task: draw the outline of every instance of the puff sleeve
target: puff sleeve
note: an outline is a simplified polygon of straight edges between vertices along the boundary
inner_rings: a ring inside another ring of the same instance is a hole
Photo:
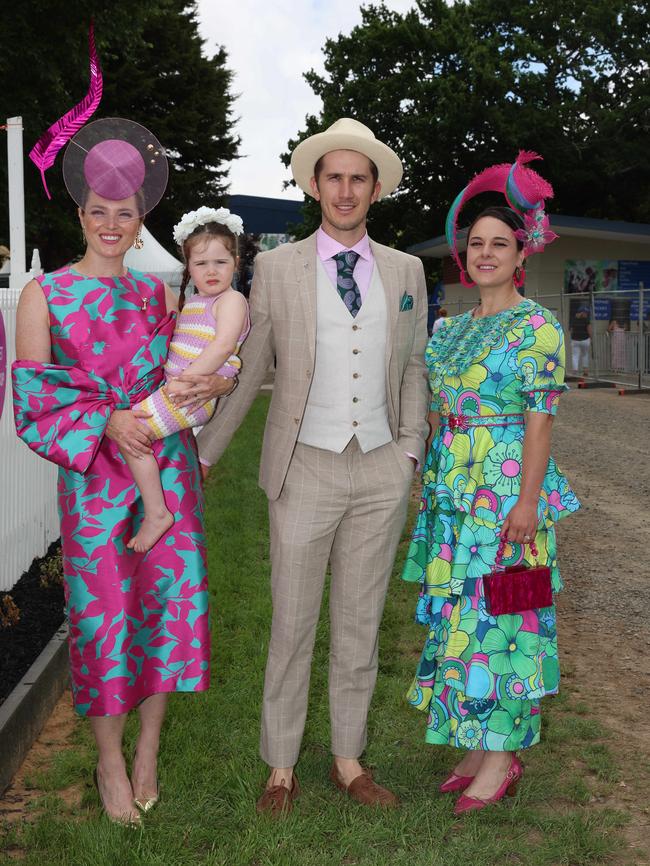
[[[525,411],[556,414],[560,395],[569,389],[564,380],[565,376],[565,351],[563,330],[556,318],[547,310],[538,308],[530,318],[524,332],[523,338],[517,352],[517,365],[521,378],[521,391],[523,398]]]

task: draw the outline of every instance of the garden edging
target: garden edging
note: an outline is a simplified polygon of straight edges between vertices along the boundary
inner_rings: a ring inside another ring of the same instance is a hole
[[[0,707],[0,796],[9,786],[14,775],[21,765],[34,741],[38,736],[68,682],[69,674],[67,641],[68,627],[65,623],[57,631],[25,674]]]

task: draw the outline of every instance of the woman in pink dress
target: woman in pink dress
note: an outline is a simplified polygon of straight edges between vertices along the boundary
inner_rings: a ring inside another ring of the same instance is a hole
[[[34,451],[59,465],[58,490],[70,648],[72,692],[76,712],[89,717],[99,753],[95,778],[105,812],[111,820],[134,825],[158,800],[157,760],[160,732],[170,691],[199,692],[209,687],[210,643],[202,493],[198,457],[191,429],[155,441],[130,407],[158,388],[175,321],[176,297],[158,277],[124,268],[124,255],[132,245],[139,246],[143,216],[157,204],[167,184],[167,162],[161,145],[148,130],[136,123],[113,118],[89,123],[70,141],[63,163],[67,188],[77,204],[87,249],[79,262],[34,279],[22,290],[17,317],[17,359],[12,373],[17,432]],[[174,517],[174,524],[145,555],[128,550],[127,543],[143,520],[142,499],[120,451],[135,456],[154,453],[160,469],[166,505]],[[203,402],[233,388],[222,376],[195,377],[187,403]],[[122,737],[128,710],[138,707],[140,728],[129,778],[122,750]]]

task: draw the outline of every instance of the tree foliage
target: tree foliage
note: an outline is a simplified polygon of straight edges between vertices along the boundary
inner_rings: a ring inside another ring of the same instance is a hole
[[[540,152],[545,160],[540,169],[555,187],[554,211],[565,214],[650,222],[650,163],[647,158],[650,98],[648,67],[650,3],[622,0],[470,0],[449,5],[443,0],[420,0],[412,11],[400,15],[379,4],[362,8],[362,23],[349,34],[325,43],[325,74],[308,71],[304,77],[323,103],[321,116],[308,116],[305,129],[289,145],[289,153],[301,139],[323,129],[343,115],[363,121],[402,157],[406,174],[397,194],[371,209],[372,236],[401,248],[442,233],[448,205],[473,174],[496,162],[511,162],[521,148]],[[318,209],[308,206],[305,232],[317,225]]]
[[[227,169],[223,166],[237,156],[239,141],[231,132],[233,97],[226,53],[222,48],[212,57],[203,56],[194,0],[140,0],[136,3],[71,0],[38,0],[16,5],[3,22],[3,49],[0,53],[0,117],[23,115],[25,155],[45,129],[83,97],[88,89],[88,24],[94,16],[96,41],[104,79],[104,95],[95,117],[123,116],[146,125],[158,136],[170,155],[170,183],[161,204],[147,217],[147,225],[161,242],[172,249],[171,228],[184,212],[204,204],[219,205],[227,191]],[[83,250],[74,206],[65,189],[61,173],[62,153],[47,174],[53,201],[46,199],[38,173],[30,161],[25,159],[27,250],[38,246],[44,267],[55,268]],[[0,209],[0,241],[8,244],[8,215],[5,208]],[[6,160],[0,160],[0,196],[7,202]]]

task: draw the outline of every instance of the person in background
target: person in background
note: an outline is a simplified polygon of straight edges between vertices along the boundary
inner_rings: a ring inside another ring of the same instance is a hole
[[[582,370],[582,376],[588,375],[589,371],[592,329],[590,317],[590,311],[588,305],[581,305],[576,312],[570,327],[572,371],[579,376]]]
[[[611,367],[613,372],[624,372],[626,367],[626,336],[624,324],[615,318],[610,321],[607,329],[610,337]]]
[[[444,320],[448,317],[448,311],[444,308],[439,308],[438,316],[432,327],[431,334],[435,333],[444,324]]]

